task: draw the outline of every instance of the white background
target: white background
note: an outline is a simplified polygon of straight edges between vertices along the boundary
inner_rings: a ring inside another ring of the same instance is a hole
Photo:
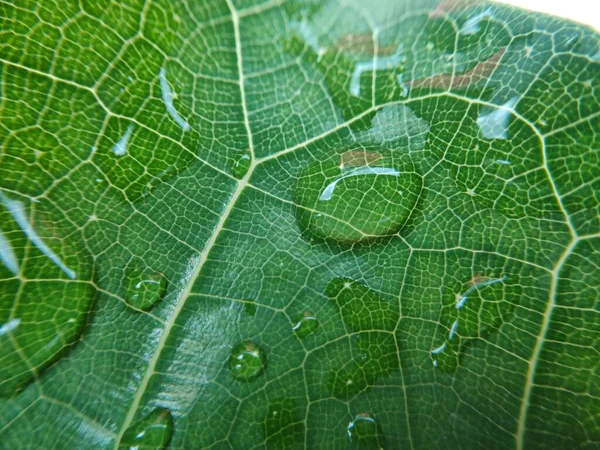
[[[497,1],[510,4],[524,8],[547,13],[571,19],[591,26],[600,31],[600,0],[495,0]]]

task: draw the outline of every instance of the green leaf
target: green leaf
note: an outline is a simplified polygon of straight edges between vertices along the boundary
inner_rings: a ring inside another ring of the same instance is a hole
[[[600,40],[597,32],[563,20],[476,0],[285,1],[281,0],[126,0],[23,0],[0,3],[0,447],[9,449],[228,448],[595,449],[600,443]]]

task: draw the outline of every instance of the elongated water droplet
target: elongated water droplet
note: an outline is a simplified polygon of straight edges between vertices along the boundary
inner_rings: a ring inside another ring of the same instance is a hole
[[[173,431],[173,421],[171,413],[168,409],[158,408],[140,420],[129,427],[123,435],[119,444],[119,450],[161,450],[167,447],[172,437]]]
[[[308,233],[321,238],[328,238],[343,242],[355,242],[367,238],[393,234],[399,230],[409,217],[415,206],[422,188],[422,179],[416,172],[413,164],[407,155],[392,160],[377,153],[352,151],[346,153],[339,159],[311,165],[300,174],[295,193],[295,200],[298,206],[297,217],[300,227]]]
[[[314,333],[318,329],[319,323],[317,319],[313,315],[311,312],[306,312],[304,316],[300,320],[292,329],[296,334],[298,336],[302,339]]]
[[[479,340],[488,338],[505,322],[511,319],[514,313],[515,305],[505,300],[503,284],[505,277],[496,278],[484,276],[478,274],[473,277],[464,291],[456,294],[455,302],[443,307],[437,334],[438,338],[431,350],[431,356],[435,362],[434,366],[445,372],[453,373],[457,368],[461,357],[470,346]]]
[[[231,170],[232,173],[236,179],[241,179],[245,176],[249,169],[252,161],[251,153],[247,151],[237,156],[234,160]]]
[[[28,249],[18,253],[20,266],[11,268],[18,270],[19,278],[3,267],[7,260],[10,269],[12,254],[4,254],[0,267],[0,398],[11,398],[24,389],[49,366],[68,353],[83,332],[95,295],[93,280],[93,264],[89,254],[65,223],[64,214],[57,213],[42,200],[31,205],[3,197],[0,192],[0,222],[15,249]],[[4,247],[3,252],[12,251]]]
[[[162,299],[166,291],[167,283],[165,276],[161,273],[144,271],[134,267],[130,267],[127,271],[128,284],[127,287],[126,301],[135,308],[145,311],[150,310],[158,301]]]
[[[263,373],[266,367],[266,356],[264,352],[258,345],[251,341],[243,341],[232,348],[229,360],[229,367],[235,378],[244,381],[249,381],[255,379]]]
[[[365,450],[381,450],[385,448],[385,438],[380,426],[368,413],[359,413],[349,424],[347,429],[348,435],[355,448]]]

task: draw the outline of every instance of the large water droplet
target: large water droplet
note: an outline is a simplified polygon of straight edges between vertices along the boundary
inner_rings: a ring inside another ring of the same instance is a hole
[[[409,217],[417,202],[422,188],[422,178],[416,172],[412,162],[406,154],[393,160],[374,152],[351,151],[344,154],[339,159],[313,164],[300,174],[295,193],[295,200],[298,205],[297,216],[301,228],[310,234],[323,238],[328,238],[343,242],[355,242],[366,238],[393,234],[399,230]]]
[[[304,316],[300,320],[292,329],[296,334],[296,335],[302,339],[314,333],[318,329],[319,323],[318,321],[311,312],[306,312]]]
[[[135,267],[129,267],[127,271],[127,286],[126,301],[135,308],[145,311],[150,310],[158,301],[162,299],[165,293],[167,284],[165,276],[161,273],[145,271]]]
[[[129,427],[122,436],[119,446],[119,450],[161,450],[167,447],[172,437],[173,431],[173,421],[172,416],[169,410],[161,408],[157,408],[140,420]]]
[[[359,413],[349,424],[347,429],[348,435],[355,448],[366,450],[381,450],[385,448],[385,438],[379,424],[367,413]]]
[[[237,156],[234,160],[231,170],[232,173],[237,180],[241,179],[245,176],[249,169],[252,161],[251,153],[247,151]]]
[[[232,348],[229,360],[229,367],[235,378],[244,381],[249,381],[255,379],[263,373],[266,367],[266,356],[264,352],[258,345],[251,341],[243,341]]]

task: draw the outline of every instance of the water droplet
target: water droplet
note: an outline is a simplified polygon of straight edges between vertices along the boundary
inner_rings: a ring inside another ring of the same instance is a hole
[[[297,218],[301,228],[308,233],[321,238],[328,238],[343,242],[355,242],[366,238],[393,234],[399,230],[409,217],[417,202],[422,188],[422,178],[416,172],[412,161],[405,154],[393,161],[375,152],[350,151],[342,155],[340,159],[313,164],[300,174],[295,193],[295,200],[298,205]]]
[[[232,348],[229,360],[229,367],[235,378],[244,381],[249,381],[255,379],[263,373],[266,367],[266,356],[264,352],[258,345],[251,341],[243,341]]]
[[[64,213],[58,213],[43,200],[30,204],[7,198],[0,193],[0,222],[6,237],[14,248],[14,260],[9,248],[0,248],[4,262],[0,262],[0,317],[0,398],[11,398],[24,389],[49,366],[65,356],[79,338],[85,326],[95,295],[92,279],[93,275],[93,262],[86,248],[77,239],[64,218]],[[4,267],[6,263],[18,272],[18,277]],[[19,265],[15,266],[15,258]]]
[[[460,34],[467,35],[471,35],[479,33],[481,29],[481,22],[487,19],[493,19],[492,9],[490,7],[484,11],[475,15],[467,20],[463,25],[459,31]]]
[[[133,124],[130,124],[124,133],[120,138],[115,144],[112,149],[113,153],[117,156],[123,156],[127,154],[127,149],[129,141],[133,132],[134,127]]]
[[[159,72],[159,81],[161,90],[162,98],[168,113],[179,126],[186,132],[190,130],[190,126],[188,122],[178,113],[174,106],[174,94],[168,81],[166,75],[166,68],[161,68]]]
[[[247,151],[242,154],[237,156],[234,161],[231,169],[232,173],[237,180],[241,179],[245,176],[249,169],[252,161],[251,155],[249,151]]]
[[[119,444],[119,450],[136,450],[140,449],[147,450],[161,450],[167,447],[172,437],[173,431],[173,419],[170,411],[162,408],[156,408],[149,414],[137,422],[131,425],[124,433]]]
[[[265,442],[267,448],[276,450],[297,448],[298,445],[303,443],[305,427],[304,420],[304,414],[297,402],[292,399],[285,399],[285,400],[269,404],[267,414],[264,421],[265,427]]]
[[[515,96],[503,105],[488,113],[484,114],[480,114],[476,122],[480,129],[482,136],[488,139],[508,139],[508,132],[509,120],[520,97]]]
[[[304,316],[300,320],[292,329],[296,334],[298,336],[302,339],[316,332],[319,325],[318,321],[311,312],[306,312]]]
[[[355,416],[354,420],[350,422],[347,429],[348,435],[355,448],[367,450],[381,450],[385,448],[385,438],[381,428],[374,418],[367,413],[361,413]]]
[[[503,284],[505,277],[497,278],[475,275],[468,284],[468,288],[462,292],[456,294],[456,298],[453,304],[446,305],[442,310],[437,343],[431,351],[431,355],[434,360],[434,367],[438,367],[445,372],[453,372],[458,368],[459,360],[465,352],[471,345],[479,340],[489,338],[502,324],[510,319],[514,313],[515,305],[505,300]]]
[[[161,273],[144,271],[134,267],[130,267],[127,271],[127,286],[126,301],[135,308],[145,311],[150,310],[158,301],[162,299],[166,291],[167,283],[165,276]]]

